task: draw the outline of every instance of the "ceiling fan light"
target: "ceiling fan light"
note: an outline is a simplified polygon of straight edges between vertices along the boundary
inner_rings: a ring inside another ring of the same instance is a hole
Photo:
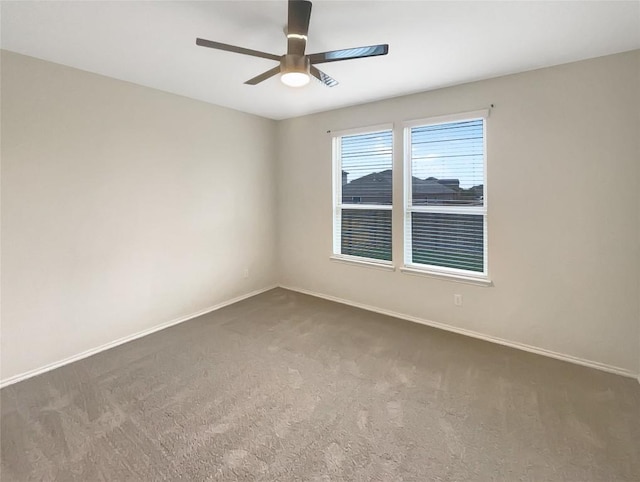
[[[290,39],[307,40],[307,36],[305,35],[292,33],[286,35],[288,39]]]
[[[310,80],[310,76],[305,72],[286,72],[281,75],[281,81],[286,85],[292,87],[302,87],[308,84]]]

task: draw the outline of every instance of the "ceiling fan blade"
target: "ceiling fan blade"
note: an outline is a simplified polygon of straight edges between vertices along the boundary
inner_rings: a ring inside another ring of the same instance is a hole
[[[259,51],[244,48],[232,45],[222,43],[199,38],[196,39],[196,44],[200,46],[247,55],[279,61],[281,57],[276,55]]]
[[[322,71],[321,71],[312,65],[310,67],[310,73],[325,85],[331,87],[338,85],[338,81],[337,81]]]
[[[243,83],[250,85],[255,85],[279,73],[280,73],[280,67],[278,64],[278,66],[263,73]]]
[[[338,50],[312,54],[308,56],[311,63],[315,64],[346,60],[353,59],[362,58],[385,55],[388,53],[388,44],[377,45],[354,48]]]
[[[312,5],[311,1],[301,0],[289,0],[288,5],[288,16],[287,37],[288,45],[287,54],[304,55],[305,51],[310,20]]]

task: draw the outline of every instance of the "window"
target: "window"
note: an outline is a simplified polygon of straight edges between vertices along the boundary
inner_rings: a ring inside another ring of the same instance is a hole
[[[391,125],[365,130],[345,132],[333,136],[334,176],[334,256],[342,258],[391,265],[392,253],[392,196],[393,138]]]
[[[485,120],[489,111],[471,113],[412,122],[405,125],[405,247],[405,265],[409,268],[449,275],[478,278],[487,278],[487,222],[485,150]]]

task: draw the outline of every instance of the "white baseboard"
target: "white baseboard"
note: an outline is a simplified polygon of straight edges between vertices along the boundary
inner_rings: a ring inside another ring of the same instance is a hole
[[[637,379],[640,383],[640,378],[639,374],[626,369],[606,364],[552,351],[546,349],[504,339],[457,327],[442,323],[416,317],[336,297],[296,287],[280,285],[281,288],[313,296],[393,317],[456,333],[494,343],[529,352],[588,367],[597,369],[603,371]]]
[[[475,338],[537,354],[627,377],[635,378],[640,384],[640,375],[626,369],[588,360],[517,342],[511,341],[469,330],[384,309],[300,288],[282,285],[278,286],[282,288],[374,312]],[[0,388],[13,384],[90,356],[128,342],[214,311],[277,287],[278,285],[272,285],[234,298],[196,312],[161,324],[66,358],[39,368],[15,375],[0,381]]]
[[[0,388],[10,385],[71,363],[88,357],[98,353],[145,336],[192,319],[217,310],[227,306],[259,294],[278,287],[277,285],[272,285],[214,305],[194,313],[189,314],[138,332],[66,358],[32,370],[19,374],[10,377],[0,381]]]

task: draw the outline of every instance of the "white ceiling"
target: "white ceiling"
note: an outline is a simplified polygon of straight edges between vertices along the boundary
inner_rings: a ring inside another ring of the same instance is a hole
[[[315,1],[313,5],[307,53],[384,43],[391,45],[388,56],[331,63],[318,66],[341,83],[332,89],[315,82],[299,90],[283,86],[276,76],[255,87],[242,82],[278,64],[272,61],[195,46],[196,36],[281,55],[285,49],[286,1],[223,1],[145,2],[115,1],[53,2],[1,1],[1,45],[4,49],[223,106],[275,119],[281,119],[451,85],[640,48],[640,5],[638,1],[523,2],[459,1],[453,2],[409,1]]]

